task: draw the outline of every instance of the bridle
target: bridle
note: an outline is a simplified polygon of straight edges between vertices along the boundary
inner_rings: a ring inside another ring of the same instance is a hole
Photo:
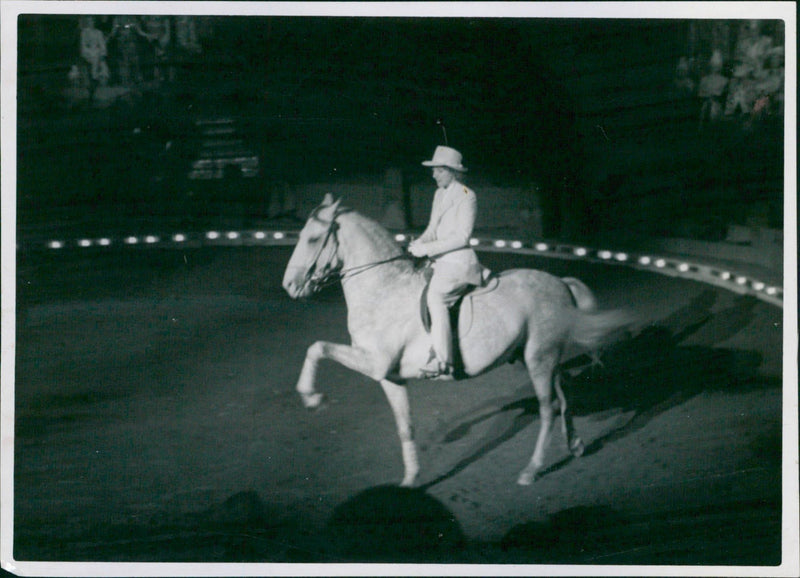
[[[402,259],[409,259],[410,257],[404,253],[390,258],[341,270],[342,262],[339,256],[339,242],[337,233],[340,225],[335,219],[341,214],[349,212],[348,208],[336,212],[330,221],[321,220],[315,213],[310,217],[328,225],[324,238],[317,250],[313,260],[304,277],[302,287],[309,287],[315,293],[328,286],[355,276],[377,266]],[[321,267],[319,260],[331,240],[334,248],[330,251],[331,257]]]
[[[331,279],[338,274],[337,270],[340,264],[336,263],[338,255],[339,243],[337,233],[339,225],[336,220],[338,213],[326,224],[328,225],[323,241],[319,245],[312,261],[304,276],[302,287],[310,287],[312,292],[316,292],[331,283]],[[330,258],[321,267],[319,263],[320,258],[328,245],[331,238],[334,243]],[[326,223],[316,215],[316,211],[311,217],[323,223]]]

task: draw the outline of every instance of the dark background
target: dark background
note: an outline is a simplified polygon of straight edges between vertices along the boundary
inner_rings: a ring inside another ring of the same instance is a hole
[[[721,240],[730,223],[745,223],[756,209],[762,226],[782,228],[782,192],[783,116],[776,113],[757,120],[738,114],[713,125],[699,126],[701,99],[675,87],[676,66],[681,55],[704,62],[709,53],[701,22],[685,20],[217,17],[197,18],[202,52],[175,60],[173,81],[143,83],[125,96],[103,106],[64,102],[62,91],[70,65],[78,59],[78,16],[29,15],[19,19],[18,215],[21,225],[52,222],[90,213],[115,218],[172,215],[189,221],[202,215],[234,213],[266,218],[269,191],[276,182],[294,187],[401,168],[406,184],[431,180],[418,163],[445,141],[463,152],[471,173],[500,185],[523,186],[539,191],[545,236],[590,240],[598,237],[628,239],[653,235]],[[185,178],[200,140],[195,120],[225,116],[235,117],[240,134],[261,160],[258,179],[191,183]],[[782,43],[782,23],[764,21],[763,28]],[[739,22],[730,21],[732,46]],[[703,64],[696,64],[695,77],[703,74]]]
[[[18,252],[15,553],[19,559],[324,561],[370,557],[418,561],[426,529],[481,528],[467,548],[433,549],[437,561],[533,563],[776,564],[780,561],[780,312],[752,298],[682,279],[598,264],[535,258],[532,263],[555,274],[591,279],[604,307],[633,306],[653,325],[574,378],[576,416],[596,442],[594,453],[545,475],[533,493],[497,492],[523,453],[516,434],[534,420],[535,401],[511,374],[485,378],[488,393],[420,385],[418,426],[437,485],[407,496],[385,485],[399,476],[399,453],[388,407],[378,392],[341,367],[326,374],[333,410],[307,415],[291,389],[310,338],[344,339],[344,304],[334,290],[309,303],[289,301],[279,283],[289,249],[215,248],[147,251],[117,246],[76,251]],[[751,223],[758,206],[760,225],[782,227],[782,116],[736,114],[713,125],[700,126],[700,98],[675,86],[676,64],[683,55],[707,58],[709,41],[698,21],[618,20],[198,18],[201,52],[173,56],[175,79],[159,82],[149,77],[104,103],[66,98],[66,76],[78,57],[78,16],[23,16],[19,22],[18,216],[22,235],[78,223],[82,234],[129,232],[140,219],[195,223],[233,218],[300,222],[306,215],[271,215],[267,201],[276,184],[339,183],[399,167],[405,186],[434,184],[421,163],[444,138],[464,152],[470,178],[539,191],[547,235],[573,239],[685,236],[718,241],[731,223]],[[186,177],[203,141],[197,120],[234,117],[241,137],[261,158],[260,177],[194,181]],[[532,264],[528,257],[490,253],[482,257],[493,270]],[[397,505],[411,526],[381,519],[386,505]],[[496,404],[495,421],[476,424],[474,419]],[[442,519],[450,525],[419,524],[418,512]]]

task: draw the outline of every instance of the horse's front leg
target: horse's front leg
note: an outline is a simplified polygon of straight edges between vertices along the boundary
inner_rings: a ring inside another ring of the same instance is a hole
[[[335,361],[350,369],[377,380],[385,377],[389,364],[366,350],[356,347],[322,341],[317,341],[308,348],[305,359],[296,388],[302,399],[304,406],[312,409],[317,407],[323,402],[323,395],[315,390],[316,379],[319,362],[325,359]]]
[[[306,408],[316,408],[322,403],[323,395],[315,390],[316,373],[320,361],[324,359],[335,361],[350,369],[379,381],[387,397],[394,415],[398,434],[401,442],[404,471],[402,486],[412,486],[416,480],[419,468],[416,446],[413,437],[413,429],[411,424],[410,407],[406,388],[385,379],[391,362],[389,359],[357,347],[349,346],[322,341],[318,341],[309,347],[297,387]]]
[[[410,406],[406,387],[394,383],[384,378],[380,382],[391,406],[395,419],[397,430],[401,443],[404,468],[404,476],[400,486],[410,487],[415,483],[419,470],[419,465],[416,446],[413,437],[413,428],[411,423]]]

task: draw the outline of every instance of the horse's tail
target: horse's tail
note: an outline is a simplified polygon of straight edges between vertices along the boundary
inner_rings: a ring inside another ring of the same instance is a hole
[[[595,351],[603,344],[613,340],[618,337],[621,330],[635,323],[635,317],[630,311],[621,309],[598,312],[596,298],[588,286],[578,279],[570,277],[566,277],[561,279],[570,290],[578,310],[574,312],[574,316],[570,336],[574,342]]]
[[[577,278],[569,277],[565,277],[561,279],[568,287],[578,308],[583,311],[595,311],[597,308],[597,302],[595,297],[590,288]]]
[[[603,311],[588,311],[576,308],[573,312],[573,318],[570,330],[570,337],[572,341],[593,351],[597,351],[603,345],[619,339],[624,335],[623,330],[635,323],[636,317],[631,311],[624,309],[619,309]]]

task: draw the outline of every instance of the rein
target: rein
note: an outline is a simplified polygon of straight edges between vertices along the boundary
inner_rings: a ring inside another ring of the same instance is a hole
[[[338,271],[331,271],[322,276],[319,280],[314,281],[312,277],[308,282],[313,284],[314,291],[317,291],[341,281],[342,282],[375,267],[402,259],[411,259],[407,255],[401,254],[396,256],[379,261],[360,265]]]
[[[318,264],[318,260],[327,245],[330,238],[333,238],[336,243],[336,248],[334,255],[338,252],[338,239],[336,232],[338,228],[338,224],[335,217],[342,213],[337,213],[329,223],[329,227],[324,240],[317,251],[312,266],[307,274],[306,283],[311,285],[315,292],[341,281],[342,282],[359,274],[381,265],[403,259],[409,259],[410,257],[403,253],[393,257],[344,269],[338,271],[332,270],[325,271],[316,281],[313,276]],[[327,263],[322,269],[329,267],[330,263]]]
[[[340,277],[343,279],[349,278],[374,267],[401,259],[411,259],[408,255],[402,253],[396,256],[379,261],[365,264],[353,267],[340,271]]]

